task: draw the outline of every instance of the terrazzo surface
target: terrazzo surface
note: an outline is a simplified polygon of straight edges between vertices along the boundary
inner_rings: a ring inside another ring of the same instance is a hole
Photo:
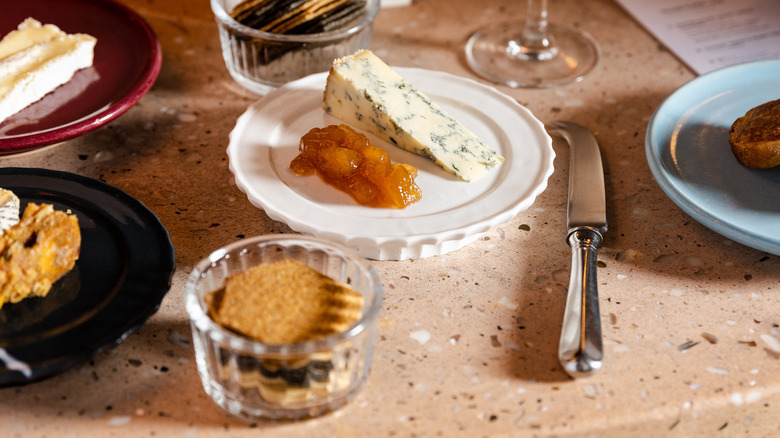
[[[163,47],[163,66],[155,85],[132,109],[100,129],[70,141],[32,153],[0,158],[3,166],[36,167],[63,170],[100,179],[129,193],[148,206],[168,229],[177,254],[172,287],[157,313],[136,333],[85,363],[41,382],[0,389],[2,435],[12,437],[246,437],[250,436],[321,437],[637,437],[768,437],[780,434],[780,258],[725,239],[687,216],[658,188],[645,159],[644,134],[653,111],[669,94],[696,76],[611,0],[550,1],[550,19],[564,21],[589,32],[600,43],[604,57],[596,71],[579,83],[552,89],[526,90],[496,87],[530,109],[541,121],[571,120],[592,130],[602,147],[606,177],[609,228],[599,255],[598,279],[605,354],[604,368],[594,376],[573,381],[558,366],[556,354],[571,260],[565,239],[569,149],[555,137],[555,170],[544,193],[527,210],[463,248],[445,255],[416,260],[373,262],[383,280],[386,294],[371,374],[363,391],[346,407],[320,418],[299,422],[244,422],[225,413],[208,398],[199,381],[183,299],[184,283],[194,264],[214,249],[250,236],[291,231],[249,203],[232,179],[225,151],[229,134],[239,116],[258,98],[232,82],[222,61],[216,25],[207,1],[131,0],[124,2],[147,20]],[[481,81],[466,66],[462,48],[471,32],[486,24],[507,19],[523,20],[523,1],[416,0],[412,6],[384,9],[378,15],[371,49],[391,65],[440,70]]]

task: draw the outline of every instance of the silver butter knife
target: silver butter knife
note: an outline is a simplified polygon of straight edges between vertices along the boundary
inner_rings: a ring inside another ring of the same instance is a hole
[[[607,231],[605,184],[603,168],[599,146],[593,134],[581,126],[570,122],[557,121],[550,124],[549,132],[565,139],[570,146],[570,171],[567,213],[567,241],[571,248],[572,264],[558,355],[562,367],[571,377],[582,377],[601,369],[603,358],[603,347],[599,312],[597,274],[597,251],[602,242],[602,233]]]

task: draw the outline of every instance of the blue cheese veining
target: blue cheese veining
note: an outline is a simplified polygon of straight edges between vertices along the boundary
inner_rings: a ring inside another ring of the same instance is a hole
[[[431,158],[440,167],[466,181],[471,181],[481,178],[504,161],[503,157],[480,140],[470,131],[448,114],[439,106],[394,71],[370,51],[362,50],[352,55],[336,60],[328,75],[323,104],[325,111],[355,127],[367,130],[381,138],[411,152]]]

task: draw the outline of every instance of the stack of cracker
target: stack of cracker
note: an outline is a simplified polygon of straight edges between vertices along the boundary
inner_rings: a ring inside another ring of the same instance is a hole
[[[365,13],[365,0],[247,0],[237,5],[231,12],[231,16],[239,22],[245,25],[265,32],[283,34],[310,34],[330,31],[342,28],[344,24],[357,19]]]

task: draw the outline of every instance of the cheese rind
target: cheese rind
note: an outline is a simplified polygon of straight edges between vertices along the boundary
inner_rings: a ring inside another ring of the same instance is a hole
[[[0,235],[2,235],[4,230],[9,228],[19,222],[20,204],[20,200],[12,191],[0,188]]]
[[[35,19],[28,18],[0,41],[0,123],[4,120],[40,99],[61,85],[69,81],[77,70],[91,66],[93,62],[93,56],[96,39],[86,34],[67,34],[52,24],[43,25]]]
[[[431,158],[440,167],[466,181],[476,180],[488,174],[491,169],[503,163],[504,158],[480,140],[470,131],[448,114],[443,109],[393,70],[369,50],[362,50],[352,55],[338,59],[334,63],[329,73],[324,94],[323,107],[326,112],[354,126],[371,132],[381,138],[413,153]]]

